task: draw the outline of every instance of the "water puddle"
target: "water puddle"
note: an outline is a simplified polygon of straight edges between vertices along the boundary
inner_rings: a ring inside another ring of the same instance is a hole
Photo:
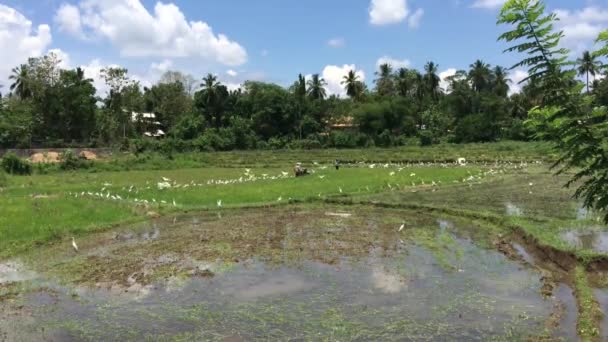
[[[519,217],[523,215],[523,211],[521,208],[510,202],[506,202],[505,205],[506,214],[509,216],[514,216]]]
[[[576,330],[578,313],[577,303],[572,288],[564,284],[560,284],[555,292],[555,296],[558,301],[557,305],[559,306],[556,312],[558,320],[554,323],[559,323],[558,327],[559,335],[569,341],[575,341],[579,340]]]
[[[531,256],[523,246],[518,243],[513,243],[512,245],[515,250],[517,251],[518,255],[522,257],[524,261],[531,265],[534,265],[535,263],[533,256]]]
[[[18,261],[9,261],[4,263],[0,263],[0,285],[17,282],[32,280],[36,278],[37,274],[27,269],[23,264]]]
[[[99,283],[62,286],[48,279],[44,285],[21,294],[18,302],[0,301],[0,335],[17,340],[263,340],[521,340],[544,335],[558,305],[563,305],[560,324],[550,331],[551,336],[571,338],[571,323],[576,320],[576,304],[572,318],[573,297],[568,289],[558,289],[553,299],[541,296],[541,274],[533,268],[525,267],[496,251],[479,247],[472,240],[458,237],[459,225],[415,212],[408,221],[414,227],[396,231],[395,222],[403,222],[403,210],[392,216],[380,211],[367,213],[360,211],[351,217],[327,215],[315,211],[276,213],[266,211],[240,219],[241,226],[235,225],[235,216],[228,215],[222,222],[202,224],[186,218],[181,226],[161,230],[153,242],[145,242],[154,236],[155,230],[133,230],[133,240],[109,240],[115,247],[103,258],[88,250],[84,272]],[[17,267],[0,267],[0,280],[9,276]],[[162,241],[168,241],[166,246],[155,250]],[[13,281],[32,279],[12,276]]]
[[[591,229],[593,230],[574,230],[565,232],[560,235],[561,239],[568,243],[573,247],[583,249],[587,249],[602,253],[608,253],[608,232],[604,231],[597,230]]]

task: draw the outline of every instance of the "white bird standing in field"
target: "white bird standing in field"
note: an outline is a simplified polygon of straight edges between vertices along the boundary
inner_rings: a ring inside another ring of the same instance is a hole
[[[72,245],[73,249],[77,252],[79,251],[79,249],[75,241],[74,237],[72,237]]]
[[[341,187],[339,187],[339,192],[342,193],[343,193],[343,191]]]
[[[406,224],[402,224],[399,228],[398,232],[400,232],[404,229],[405,225]]]
[[[217,201],[217,205],[218,207],[222,207],[222,200],[221,199]]]

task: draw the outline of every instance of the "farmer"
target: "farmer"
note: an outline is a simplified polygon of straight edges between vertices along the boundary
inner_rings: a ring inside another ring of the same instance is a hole
[[[302,167],[302,164],[298,162],[294,168],[294,173],[296,177],[304,176],[309,174],[307,169]]]

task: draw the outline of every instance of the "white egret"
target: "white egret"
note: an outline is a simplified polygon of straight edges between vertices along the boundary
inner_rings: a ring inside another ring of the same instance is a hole
[[[282,200],[282,196],[280,196],[277,200],[277,202],[281,202]]]
[[[172,203],[174,207],[178,207],[177,206],[175,199],[174,198]]]
[[[74,237],[72,237],[72,245],[73,249],[77,252],[79,251],[79,249],[75,241]]]
[[[222,200],[220,199],[221,200],[217,200],[217,205],[218,207],[222,207]]]
[[[390,172],[389,175],[391,176],[395,176],[395,172]]]
[[[342,193],[343,193],[343,191],[341,187],[339,187],[339,192]]]
[[[417,175],[415,173],[411,173],[410,176],[410,177],[414,177]]]
[[[406,224],[402,224],[399,228],[398,232],[399,231],[400,232],[404,229],[405,225]]]
[[[323,179],[327,176],[323,175],[317,176],[321,179]]]

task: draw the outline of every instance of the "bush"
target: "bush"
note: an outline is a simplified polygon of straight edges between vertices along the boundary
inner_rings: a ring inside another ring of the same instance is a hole
[[[367,146],[371,143],[373,143],[373,140],[369,139],[365,134],[361,133],[356,133],[335,131],[330,134],[330,142],[331,146],[339,148],[353,148]]]
[[[289,143],[288,146],[289,149],[302,150],[320,149],[322,146],[320,142],[318,140],[314,139],[303,139],[301,140],[295,140]]]
[[[62,155],[60,166],[60,170],[71,170],[86,169],[91,167],[91,163],[77,156],[70,150],[66,150]]]
[[[26,161],[21,159],[14,154],[10,153],[5,155],[2,161],[1,165],[3,170],[10,174],[17,175],[30,175],[32,172],[32,167],[30,163]]]
[[[483,114],[473,114],[461,119],[455,130],[455,139],[457,143],[486,142],[496,141],[498,127],[495,122],[491,121]]]
[[[428,146],[439,143],[439,140],[432,132],[428,130],[424,130],[419,133],[419,136],[420,146]]]

